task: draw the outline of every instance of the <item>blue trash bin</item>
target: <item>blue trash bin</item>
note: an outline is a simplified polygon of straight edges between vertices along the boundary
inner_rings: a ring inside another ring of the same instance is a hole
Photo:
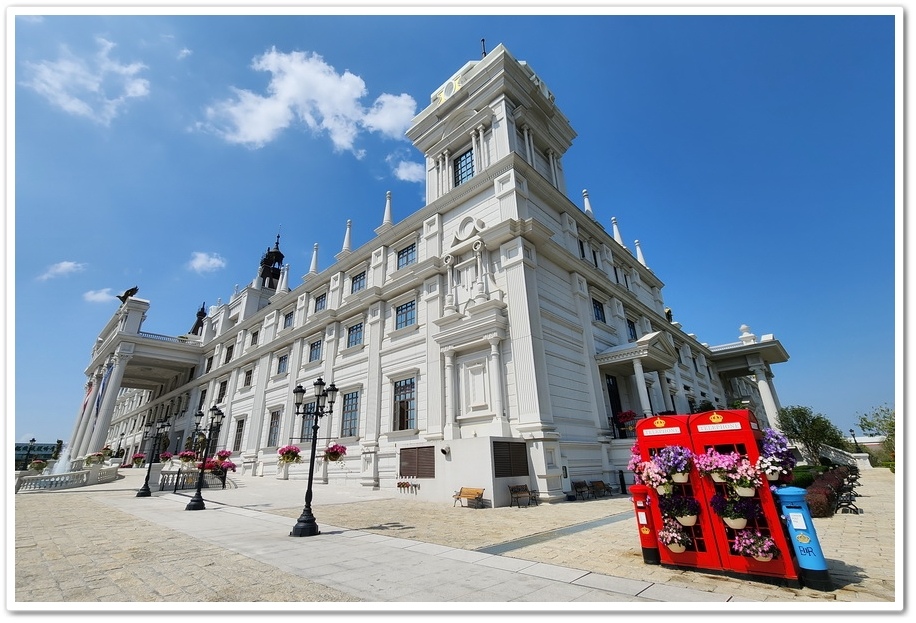
[[[830,591],[834,588],[830,579],[825,558],[821,549],[808,506],[805,500],[806,490],[798,487],[781,487],[775,493],[781,505],[782,515],[786,523],[791,543],[794,549],[800,570],[800,579],[804,585],[816,590]]]

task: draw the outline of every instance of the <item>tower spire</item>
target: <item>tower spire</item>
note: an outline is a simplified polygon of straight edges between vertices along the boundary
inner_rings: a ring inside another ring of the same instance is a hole
[[[589,216],[594,219],[594,214],[592,210],[587,190],[583,189],[582,193],[584,201],[584,212]]]
[[[613,236],[615,241],[623,247],[626,248],[623,242],[618,226],[617,222],[616,217],[612,217],[611,222],[612,220]]]
[[[636,249],[637,257],[637,261],[645,267],[648,268],[645,261],[642,250],[640,245],[639,240],[635,240],[634,242]]]
[[[317,274],[318,270],[318,246],[319,248],[318,242],[314,244],[309,274]]]

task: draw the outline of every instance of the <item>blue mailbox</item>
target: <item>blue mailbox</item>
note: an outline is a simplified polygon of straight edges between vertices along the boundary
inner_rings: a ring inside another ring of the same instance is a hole
[[[816,590],[834,590],[828,573],[826,560],[822,552],[805,497],[806,489],[791,486],[779,488],[775,492],[780,501],[782,512],[788,531],[789,539],[793,546],[800,571],[800,579],[804,585]]]

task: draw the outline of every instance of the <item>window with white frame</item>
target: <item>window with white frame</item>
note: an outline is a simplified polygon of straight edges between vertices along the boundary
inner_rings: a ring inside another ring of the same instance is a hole
[[[628,340],[632,342],[638,339],[637,331],[635,322],[628,318],[626,321]]]
[[[257,345],[258,342],[259,332],[258,330],[251,331],[250,345],[253,346]]]
[[[417,258],[416,255],[416,243],[411,243],[411,244],[399,250],[397,254],[397,269],[400,269],[406,266],[416,263]]]
[[[246,369],[243,374],[243,387],[249,387],[252,385],[253,377],[253,369]]]
[[[351,279],[351,293],[355,293],[362,290],[366,288],[366,272],[362,271],[361,273],[354,275]]]
[[[323,293],[315,297],[314,304],[314,310],[316,313],[321,311],[325,309],[327,304],[327,293]]]
[[[321,353],[322,341],[319,339],[309,344],[309,362],[319,361],[321,358]]]
[[[288,353],[284,353],[277,356],[277,361],[276,374],[278,375],[287,373],[288,369],[289,357]]]
[[[468,150],[453,160],[454,172],[454,186],[456,187],[469,180],[474,176],[474,167],[473,150]]]
[[[236,425],[233,440],[233,444],[232,448],[233,452],[240,452],[242,443],[245,420],[244,418],[240,418],[236,421]]]
[[[280,410],[270,411],[270,416],[267,443],[268,446],[276,446],[278,445],[282,412]]]
[[[224,380],[219,383],[218,389],[218,393],[216,401],[219,404],[223,403],[225,399],[228,385],[228,381]]]
[[[395,328],[398,329],[404,328],[416,324],[416,301],[412,300],[395,307]]]
[[[347,328],[347,348],[353,347],[363,343],[363,324],[362,322],[352,325]]]
[[[231,344],[226,347],[224,357],[224,364],[228,363],[232,360],[234,349],[234,344]]]
[[[606,319],[605,310],[604,306],[602,302],[598,300],[593,298],[592,300],[594,317],[595,320],[606,324]]]
[[[294,320],[294,311],[290,311],[285,314],[283,320],[283,328],[289,328],[293,326]]]
[[[359,391],[344,393],[342,404],[342,414],[341,437],[352,437],[358,435],[359,419]]]
[[[398,431],[403,430],[410,430],[416,428],[416,381],[414,377],[410,377],[395,382],[393,387],[394,391],[394,430]]]

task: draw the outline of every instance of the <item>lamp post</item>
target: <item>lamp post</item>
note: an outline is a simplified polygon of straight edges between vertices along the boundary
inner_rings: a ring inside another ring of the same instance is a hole
[[[121,456],[121,450],[122,444],[125,434],[124,432],[121,432],[119,436],[119,441],[117,449],[115,453],[115,458],[120,458]]]
[[[854,429],[850,428],[849,431],[852,435],[856,450],[857,454],[862,452],[860,445],[858,443],[854,433]]]
[[[149,435],[152,428],[151,421],[147,426],[147,435],[151,442],[149,449],[149,458],[147,472],[143,486],[137,492],[136,497],[151,497],[151,492],[149,485],[149,481],[151,474],[152,465],[159,462],[159,450],[161,435],[168,432],[171,425],[167,418],[156,424],[156,431],[155,435]]]
[[[22,468],[24,470],[28,469],[32,452],[36,440],[34,437],[29,440],[29,444],[27,450],[23,463]]]
[[[289,536],[300,537],[318,535],[320,532],[311,509],[313,478],[320,418],[333,412],[333,407],[338,391],[333,382],[325,389],[325,382],[319,377],[313,384],[317,404],[315,409],[313,423],[308,478],[304,509]],[[296,413],[298,416],[303,405],[305,390],[300,384],[293,390],[296,408]],[[305,412],[301,413],[305,418]]]
[[[185,510],[203,510],[206,508],[201,493],[204,477],[207,455],[210,445],[210,443],[219,430],[224,414],[219,408],[214,405],[210,410],[211,415],[207,434],[203,448],[201,459],[201,463],[195,495],[186,506]],[[204,414],[199,410],[195,416],[196,422],[194,434],[197,435],[200,430],[200,424]]]

